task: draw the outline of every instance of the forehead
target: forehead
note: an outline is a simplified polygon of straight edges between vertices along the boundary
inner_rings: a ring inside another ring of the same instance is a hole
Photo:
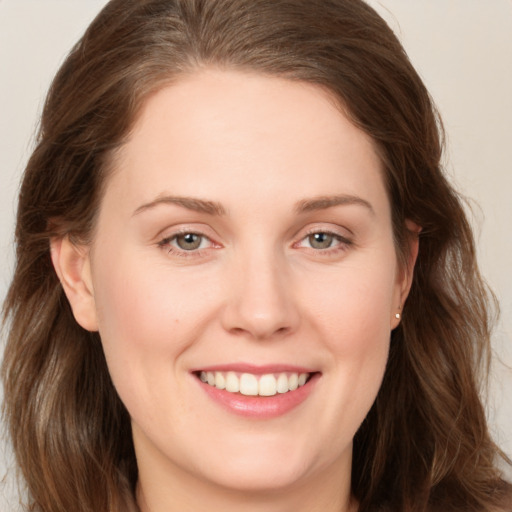
[[[145,102],[127,142],[119,152],[112,181],[125,190],[123,200],[134,208],[142,201],[151,201],[157,194],[168,193],[218,200],[252,199],[259,194],[262,201],[276,199],[269,191],[294,196],[323,195],[336,192],[354,194],[363,192],[374,198],[383,192],[382,167],[372,139],[351,123],[325,90],[315,85],[262,75],[231,71],[203,70],[185,76],[179,81],[158,91]]]

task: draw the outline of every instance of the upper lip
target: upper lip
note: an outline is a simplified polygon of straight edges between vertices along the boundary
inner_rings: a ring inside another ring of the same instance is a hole
[[[192,373],[201,372],[201,371],[208,372],[208,371],[213,372],[217,371],[220,372],[228,372],[230,371],[240,373],[249,373],[259,375],[288,372],[289,373],[313,373],[318,371],[310,368],[301,366],[284,364],[276,364],[256,365],[248,363],[230,363],[228,364],[219,364],[200,367],[192,369]]]

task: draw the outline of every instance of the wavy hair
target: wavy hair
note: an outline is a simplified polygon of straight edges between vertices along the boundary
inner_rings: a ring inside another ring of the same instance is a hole
[[[107,4],[70,53],[53,82],[44,107],[37,143],[25,171],[19,198],[16,231],[16,270],[3,308],[9,331],[2,370],[5,393],[4,412],[19,467],[28,490],[28,510],[40,512],[87,512],[137,510],[133,489],[138,478],[129,417],[111,382],[98,333],[89,333],[77,325],[50,260],[50,239],[64,235],[86,242],[92,236],[97,211],[116,150],[124,143],[146,98],[158,89],[199,68],[211,66],[260,73],[315,84],[328,90],[351,120],[373,139],[384,165],[397,253],[403,257],[409,235],[406,218],[423,227],[413,283],[400,326],[393,331],[388,365],[378,397],[355,437],[351,490],[360,503],[360,511],[505,511],[511,490],[496,468],[497,459],[503,455],[490,438],[480,395],[490,353],[493,301],[477,269],[473,236],[460,198],[443,175],[440,163],[443,142],[441,122],[429,94],[392,31],[373,9],[361,0],[114,0]]]

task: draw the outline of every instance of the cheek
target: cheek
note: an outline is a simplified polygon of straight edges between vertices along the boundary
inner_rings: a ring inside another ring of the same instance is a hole
[[[94,290],[98,313],[99,331],[108,367],[114,386],[131,417],[139,421],[158,424],[158,411],[170,405],[162,402],[164,395],[161,389],[176,389],[175,396],[180,396],[179,383],[175,381],[173,368],[179,365],[180,355],[192,341],[193,335],[187,328],[187,323],[184,314],[183,298],[173,286],[166,286],[162,280],[153,279],[151,273],[127,261],[118,261],[108,274],[98,273],[96,277],[99,284]],[[181,411],[185,405],[173,397],[172,402],[175,411]]]
[[[139,254],[126,251],[124,256],[116,259],[111,258],[112,251],[107,249],[96,256],[101,263],[94,274],[94,289],[100,335],[113,379],[123,379],[130,373],[132,379],[140,379],[148,382],[160,377],[162,372],[169,373],[169,366],[179,364],[179,356],[199,337],[201,328],[214,314],[214,300],[208,290],[197,291],[197,279],[192,284],[185,276],[170,272],[165,263],[150,261]]]
[[[114,260],[108,256],[113,253],[107,249],[96,257],[102,264],[97,266],[94,276],[94,292],[98,318],[99,331],[110,372],[116,385],[141,385],[140,380],[147,379],[143,372],[146,361],[151,358],[158,360],[168,359],[169,353],[179,351],[180,347],[175,343],[168,342],[175,339],[174,332],[179,326],[179,310],[173,304],[180,305],[179,298],[172,296],[172,287],[166,287],[137,263],[138,259],[125,256]],[[162,296],[165,289],[166,297]]]
[[[348,356],[359,353],[363,355],[389,338],[391,327],[390,321],[398,289],[395,270],[394,260],[391,256],[387,264],[385,256],[376,262],[368,262],[344,268],[332,273],[327,280],[311,281],[316,284],[303,292],[310,295],[307,299],[312,319],[317,329],[322,330],[325,338],[329,340],[335,353]]]
[[[390,337],[390,317],[395,298],[396,286],[394,259],[390,258],[387,265],[385,256],[380,262],[368,263],[339,272],[326,289],[314,288],[311,316],[315,331],[322,333],[321,339],[330,355],[330,362],[324,377],[329,379],[327,389],[337,391],[324,396],[325,423],[340,425],[347,436],[341,440],[335,436],[330,441],[335,444],[347,442],[355,433],[374,402],[382,381],[388,357]]]
[[[370,406],[379,388],[388,357],[390,334],[389,310],[391,306],[390,293],[380,293],[373,286],[371,290],[360,288],[351,293],[330,301],[330,323],[324,323],[325,334],[323,338],[332,357],[332,364],[336,371],[332,373],[341,381],[338,389],[353,390],[345,396],[347,400],[354,399],[357,405],[358,400],[363,408]]]

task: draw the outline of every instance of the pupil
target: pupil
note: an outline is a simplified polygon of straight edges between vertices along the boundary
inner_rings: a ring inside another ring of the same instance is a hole
[[[333,236],[326,233],[315,233],[309,237],[310,244],[314,248],[320,249],[324,249],[329,248],[332,244]]]
[[[178,237],[176,241],[178,246],[182,249],[186,250],[190,250],[197,249],[200,245],[201,241],[201,237],[199,235],[192,233],[188,233]]]

